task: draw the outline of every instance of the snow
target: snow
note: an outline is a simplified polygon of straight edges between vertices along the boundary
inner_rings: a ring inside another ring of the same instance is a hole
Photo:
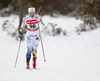
[[[43,35],[43,39],[44,49],[46,57],[47,62],[44,62],[43,57],[41,45],[40,41],[39,44],[38,49],[37,68],[40,70],[33,70],[35,69],[29,70],[27,70],[26,67],[26,54],[27,50],[25,42],[26,41],[22,41],[18,59],[16,68],[14,67],[18,49],[19,45],[19,41],[17,41],[13,38],[10,37],[6,32],[2,31],[2,24],[5,19],[13,20],[16,16],[16,20],[14,20],[13,24],[16,24],[16,28],[18,24],[18,16],[12,15],[9,17],[3,17],[5,18],[0,17],[0,40],[0,81],[100,81],[100,36],[100,29],[97,29],[93,31],[83,33],[80,35],[74,35],[74,34],[67,36],[46,36],[42,34]],[[63,28],[68,29],[70,30],[68,31],[73,31],[69,28],[66,27],[69,25],[70,25],[72,29],[80,23],[82,21],[78,21],[74,19],[76,18],[71,18],[61,17],[57,18],[58,21],[56,21],[56,19],[49,16],[44,16],[43,19],[46,24],[47,24],[47,20],[49,22],[51,21],[56,23],[60,25],[63,25]],[[67,23],[65,23],[66,26],[63,24],[58,22],[65,22],[69,22]],[[32,69],[32,60],[31,58],[30,66]],[[71,24],[67,24],[69,23],[73,23]]]

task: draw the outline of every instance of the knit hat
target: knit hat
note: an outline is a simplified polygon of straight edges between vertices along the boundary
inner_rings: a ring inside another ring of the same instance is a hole
[[[29,9],[28,7],[28,12],[35,12],[35,8],[34,7],[30,7]]]

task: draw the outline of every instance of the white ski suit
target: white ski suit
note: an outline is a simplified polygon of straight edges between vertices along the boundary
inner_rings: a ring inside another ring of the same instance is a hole
[[[33,54],[33,58],[36,58],[37,56],[37,50],[39,39],[39,21],[43,27],[45,26],[40,16],[36,14],[35,14],[33,18],[29,16],[29,15],[24,18],[22,23],[20,31],[20,35],[22,35],[22,31],[26,24],[27,26],[27,30],[25,38],[26,39],[26,43],[28,50],[27,54],[26,55],[26,61],[30,61],[31,56],[31,52]]]

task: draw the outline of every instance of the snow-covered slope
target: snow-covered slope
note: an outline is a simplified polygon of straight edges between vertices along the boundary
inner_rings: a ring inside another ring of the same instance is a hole
[[[27,50],[26,46],[25,41],[22,42],[19,54],[19,56],[16,68],[14,66],[17,53],[19,44],[19,41],[15,41],[15,39],[11,38],[12,37],[6,35],[6,32],[3,32],[1,26],[0,31],[0,71],[0,81],[100,81],[100,29],[95,30],[90,32],[83,33],[82,35],[62,36],[58,36],[54,37],[50,36],[43,36],[43,40],[46,58],[47,61],[45,62],[43,61],[43,57],[42,52],[41,43],[39,43],[38,51],[37,66],[38,70],[31,69],[33,70],[28,70],[26,69],[26,65],[25,58]],[[1,22],[0,23],[0,27],[5,18],[0,18]],[[32,59],[30,65],[32,69]],[[45,22],[45,17],[44,20]],[[12,15],[11,17],[13,17]],[[70,21],[70,18],[69,19]]]

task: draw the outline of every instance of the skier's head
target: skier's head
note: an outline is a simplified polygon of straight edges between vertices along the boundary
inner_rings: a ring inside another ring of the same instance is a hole
[[[35,8],[34,7],[30,7],[29,9],[28,7],[28,10],[30,17],[34,17],[35,13]]]

